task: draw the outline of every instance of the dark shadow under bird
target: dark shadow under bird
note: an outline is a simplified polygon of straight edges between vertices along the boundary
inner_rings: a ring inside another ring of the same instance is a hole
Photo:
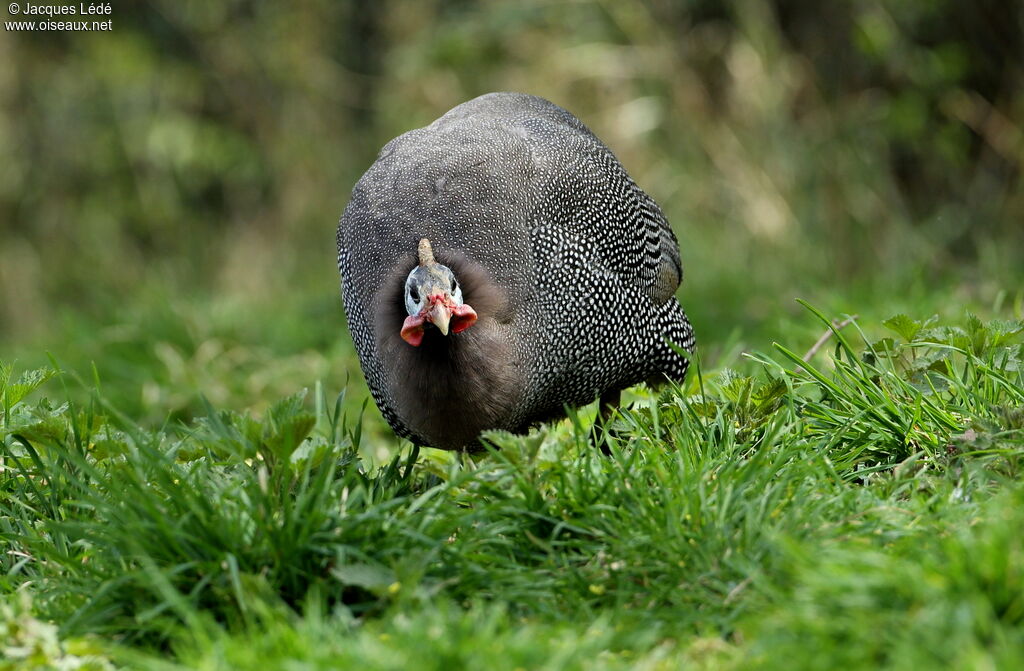
[[[677,241],[659,206],[633,182],[611,151],[570,113],[543,99],[519,93],[491,93],[459,105],[428,126],[405,133],[387,144],[356,186],[337,230],[338,258],[347,320],[372,397],[395,432],[419,444],[446,449],[473,449],[481,432],[492,428],[524,433],[534,423],[564,416],[565,406],[578,407],[643,381],[683,380],[689,362],[676,348],[692,352],[695,344],[692,327],[674,295],[683,277]]]

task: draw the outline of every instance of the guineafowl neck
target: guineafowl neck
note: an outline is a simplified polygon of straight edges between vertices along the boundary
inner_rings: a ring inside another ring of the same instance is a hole
[[[377,347],[387,386],[382,394],[393,402],[391,408],[400,418],[403,425],[423,444],[444,449],[463,449],[476,444],[478,435],[483,428],[516,429],[522,422],[524,388],[523,366],[514,343],[520,335],[514,323],[506,292],[483,266],[460,252],[437,247],[434,251],[438,262],[450,268],[461,286],[465,303],[475,310],[478,320],[469,328],[446,336],[432,326],[427,327],[419,346],[412,346],[401,338],[400,331],[408,314],[404,304],[404,281],[416,259],[405,258],[382,285],[374,303],[377,312],[373,321]]]
[[[475,443],[480,431],[486,428],[512,428],[516,421],[516,410],[520,407],[523,385],[518,362],[514,360],[510,346],[508,328],[488,316],[463,333],[446,337],[432,329],[427,333],[420,347],[405,347],[399,350],[399,358],[391,379],[392,391],[403,422],[428,445],[448,449],[462,449]]]

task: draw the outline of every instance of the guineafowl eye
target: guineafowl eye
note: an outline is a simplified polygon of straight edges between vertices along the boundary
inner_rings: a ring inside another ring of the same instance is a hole
[[[407,278],[405,285],[405,292],[404,301],[406,310],[409,315],[414,315],[420,312],[423,306],[420,293],[420,281],[414,268]]]

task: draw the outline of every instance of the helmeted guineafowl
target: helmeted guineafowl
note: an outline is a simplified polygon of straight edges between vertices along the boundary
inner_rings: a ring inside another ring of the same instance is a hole
[[[521,433],[537,422],[563,415],[565,406],[579,406],[645,380],[683,379],[689,362],[668,343],[692,352],[693,330],[674,293],[683,277],[676,238],[657,204],[632,181],[611,151],[573,115],[545,99],[517,93],[491,93],[459,105],[428,126],[405,133],[389,142],[355,187],[337,232],[343,300],[352,337],[372,396],[395,433],[422,445],[448,449],[473,448],[481,431],[495,428]]]

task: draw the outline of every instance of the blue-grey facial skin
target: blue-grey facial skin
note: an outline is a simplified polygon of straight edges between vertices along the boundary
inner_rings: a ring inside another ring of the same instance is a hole
[[[410,316],[420,315],[428,305],[428,297],[439,294],[450,299],[454,305],[461,305],[463,301],[462,291],[452,271],[446,266],[436,263],[429,266],[417,266],[409,274],[405,283],[404,297],[406,310]]]

